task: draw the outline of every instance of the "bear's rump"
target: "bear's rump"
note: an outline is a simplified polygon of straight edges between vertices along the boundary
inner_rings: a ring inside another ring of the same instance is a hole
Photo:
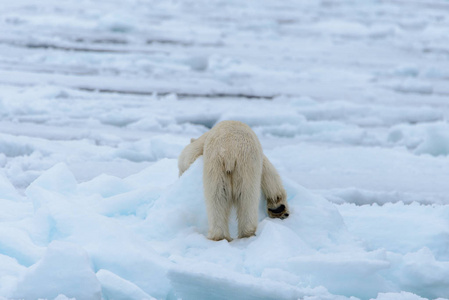
[[[251,169],[259,165],[262,166],[262,162],[263,158],[260,144],[254,133],[250,132],[234,131],[236,132],[218,132],[218,134],[206,140],[204,148],[204,159],[215,165],[221,164],[222,168],[222,172],[229,173],[236,171],[243,171],[246,169]]]
[[[212,135],[206,140],[204,150],[204,180],[205,188],[210,189],[221,190],[229,200],[235,201],[243,197],[248,193],[252,194],[256,193],[260,188],[262,170],[263,156],[261,146],[256,135],[250,130],[249,132],[245,130],[238,130],[226,131],[218,130],[215,135]]]

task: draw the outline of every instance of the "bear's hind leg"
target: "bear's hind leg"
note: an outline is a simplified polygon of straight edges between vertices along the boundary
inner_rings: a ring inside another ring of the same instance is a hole
[[[255,195],[251,196],[247,195],[246,197],[242,197],[238,199],[236,204],[237,208],[238,230],[238,238],[245,238],[250,237],[254,235],[257,229],[258,221],[258,196]]]
[[[260,171],[254,170],[256,174],[252,177],[241,178],[233,181],[234,189],[234,202],[237,208],[238,230],[238,238],[246,238],[255,235],[258,224],[258,213],[260,194],[260,178],[257,174],[262,172]]]
[[[229,230],[229,220],[232,203],[230,195],[230,189],[228,181],[225,174],[217,174],[213,172],[208,172],[205,168],[203,176],[205,198],[207,211],[209,228],[208,237],[209,239],[217,241],[225,239],[231,241]]]

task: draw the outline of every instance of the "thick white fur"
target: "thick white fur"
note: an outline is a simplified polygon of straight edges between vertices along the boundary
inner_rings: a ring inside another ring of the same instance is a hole
[[[288,208],[286,200],[286,194],[279,175],[274,167],[264,155],[259,141],[255,133],[246,124],[236,121],[224,121],[219,123],[210,130],[197,139],[192,139],[190,144],[185,147],[178,159],[179,176],[181,176],[200,155],[204,155],[204,163],[203,180],[209,226],[208,238],[214,240],[220,240],[224,239],[231,240],[228,225],[230,212],[233,204],[237,207],[238,229],[239,238],[254,236],[258,223],[258,207],[261,189],[267,200],[268,213],[270,217],[284,218],[288,216]]]
[[[286,199],[287,199],[287,195],[282,183],[282,181],[277,171],[265,155],[263,157],[263,166],[261,186],[262,191],[267,201],[267,209],[268,215],[272,218],[279,218],[283,219],[289,216],[289,211]],[[284,210],[278,210],[284,204]]]

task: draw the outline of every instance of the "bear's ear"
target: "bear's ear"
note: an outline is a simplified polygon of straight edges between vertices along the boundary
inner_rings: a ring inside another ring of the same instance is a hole
[[[192,143],[197,140],[195,138],[191,138],[190,143]]]

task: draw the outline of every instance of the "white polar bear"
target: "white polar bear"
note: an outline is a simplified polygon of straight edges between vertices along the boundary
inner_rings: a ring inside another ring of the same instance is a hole
[[[191,139],[191,143],[185,147],[178,159],[179,176],[181,176],[201,154],[204,158],[203,181],[209,227],[208,239],[219,241],[223,239],[231,240],[228,225],[231,208],[233,204],[237,207],[238,230],[238,238],[244,238],[254,235],[258,224],[258,208],[261,189],[267,201],[268,215],[273,218],[287,218],[289,213],[286,197],[286,193],[279,175],[274,167],[263,153],[261,145],[256,135],[248,125],[238,121],[222,121],[197,139]]]

